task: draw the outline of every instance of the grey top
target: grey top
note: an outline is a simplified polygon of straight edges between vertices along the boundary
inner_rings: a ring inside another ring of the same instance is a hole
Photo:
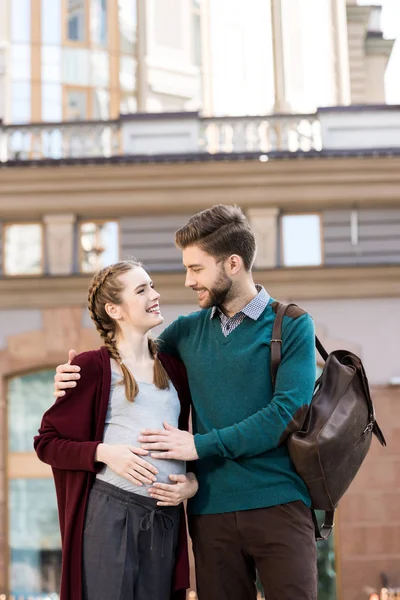
[[[103,438],[103,442],[107,444],[127,444],[139,447],[138,437],[144,428],[163,429],[163,422],[167,422],[177,428],[180,411],[180,402],[174,386],[169,381],[169,389],[161,390],[153,384],[138,382],[139,392],[132,404],[126,399],[124,386],[120,384],[121,374],[112,371],[110,395]],[[159,472],[156,477],[158,482],[165,483],[172,483],[168,476],[172,474],[186,474],[186,467],[183,461],[156,459],[146,456],[141,458],[155,465]],[[105,465],[101,471],[97,474],[97,478],[125,490],[142,495],[149,496],[148,489],[151,485],[136,486],[123,477],[118,475]]]

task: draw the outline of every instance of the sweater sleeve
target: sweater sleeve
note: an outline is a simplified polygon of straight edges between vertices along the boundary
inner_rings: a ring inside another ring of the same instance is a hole
[[[316,372],[315,337],[313,320],[307,313],[297,318],[289,321],[283,329],[282,340],[282,360],[278,370],[274,394],[270,403],[264,408],[242,421],[226,428],[212,430],[205,434],[196,434],[194,440],[199,458],[218,456],[232,459],[254,456],[275,448],[286,441],[288,435],[301,427],[313,394]]]
[[[38,434],[34,439],[34,447],[40,460],[58,469],[65,470],[76,470],[96,472],[101,468],[102,463],[95,463],[95,454],[99,441],[93,441],[95,424],[95,405],[97,389],[101,376],[98,358],[95,352],[86,352],[77,356],[72,363],[81,366],[81,377],[76,387],[68,389],[65,395],[57,400],[55,404],[44,414]]]

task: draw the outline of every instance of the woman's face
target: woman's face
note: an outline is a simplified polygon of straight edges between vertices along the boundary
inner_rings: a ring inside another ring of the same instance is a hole
[[[115,314],[110,313],[124,329],[129,326],[135,329],[145,332],[161,324],[164,320],[161,314],[159,303],[160,295],[154,288],[153,283],[148,274],[142,267],[135,267],[118,277],[125,286],[122,296],[122,304],[109,306],[116,311]]]

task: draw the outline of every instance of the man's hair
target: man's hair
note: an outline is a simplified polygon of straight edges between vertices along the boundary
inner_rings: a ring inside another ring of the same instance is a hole
[[[249,223],[241,209],[236,206],[219,204],[198,213],[191,217],[187,224],[178,230],[175,235],[175,245],[182,250],[190,246],[196,245],[218,260],[224,260],[233,254],[239,255],[243,261],[246,271],[250,271],[254,262],[256,247],[255,238]]]

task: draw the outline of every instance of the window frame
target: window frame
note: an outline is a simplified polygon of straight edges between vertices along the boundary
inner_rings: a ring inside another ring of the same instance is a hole
[[[90,46],[90,3],[88,0],[84,0],[84,16],[85,20],[84,33],[84,40],[80,41],[70,40],[68,36],[68,0],[62,0],[62,7],[61,11],[62,19],[62,34],[61,38],[62,42],[62,46],[67,46],[75,48],[83,48],[88,49]]]
[[[4,496],[4,506],[5,516],[4,520],[5,530],[3,551],[4,555],[6,592],[9,591],[11,582],[10,571],[11,558],[10,547],[10,506],[9,502],[10,480],[15,479],[52,479],[53,476],[51,467],[40,460],[32,448],[32,452],[10,452],[8,447],[9,441],[8,419],[9,417],[9,401],[8,403],[10,381],[14,378],[40,372],[44,370],[56,370],[54,365],[41,365],[35,368],[31,368],[8,373],[3,377],[3,381],[5,394],[4,413],[4,434],[2,444],[3,455],[5,458],[5,468],[4,481],[5,485]]]
[[[37,278],[45,276],[45,230],[43,222],[39,220],[31,221],[23,221],[11,221],[3,222],[2,227],[3,228],[2,235],[2,276],[9,278],[23,278],[27,277],[32,278]],[[6,233],[7,229],[16,225],[39,225],[41,230],[41,250],[40,273],[28,273],[10,274],[6,272]]]
[[[323,213],[320,211],[302,211],[300,212],[294,211],[282,212],[279,216],[279,251],[280,257],[279,264],[281,268],[305,269],[317,268],[319,269],[325,267],[324,237],[323,222]],[[289,216],[316,216],[319,218],[320,230],[320,244],[321,262],[317,265],[286,265],[284,259],[284,242],[283,219]]]
[[[66,84],[62,84],[62,114],[64,122],[84,122],[90,120],[92,117],[92,88],[87,86],[72,85]],[[68,101],[68,92],[71,91],[83,92],[86,93],[86,118],[81,120],[72,119],[68,119],[67,115]]]
[[[118,223],[117,224],[118,229],[117,234],[117,242],[118,260],[122,260],[121,255],[121,231],[120,220],[117,218],[99,219],[95,219],[85,218],[78,221],[77,226],[77,235],[79,247],[78,248],[78,273],[84,275],[88,276],[94,273],[87,272],[82,269],[83,259],[83,250],[81,242],[81,231],[82,225],[89,223],[93,223],[96,225],[100,225],[112,222]]]

